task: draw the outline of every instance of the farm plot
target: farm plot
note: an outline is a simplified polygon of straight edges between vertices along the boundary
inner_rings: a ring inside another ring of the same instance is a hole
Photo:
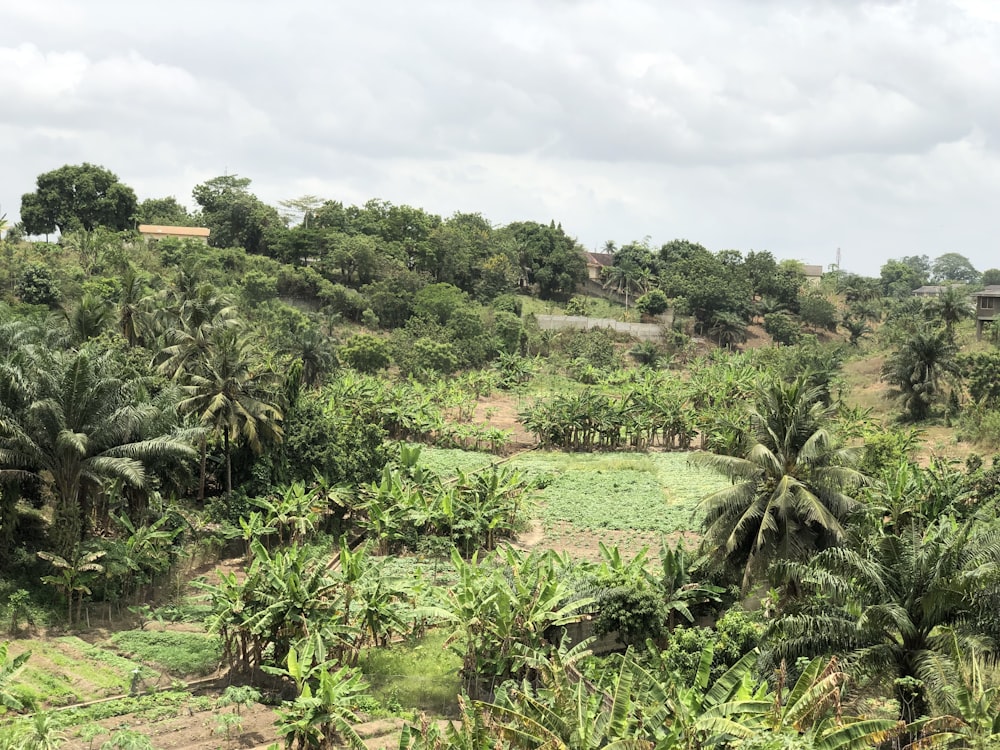
[[[75,636],[11,641],[11,655],[28,651],[32,654],[24,671],[12,683],[13,690],[23,699],[43,707],[61,706],[127,693],[135,675],[148,684],[155,684],[160,677],[159,673],[140,663],[88,643]]]
[[[703,497],[727,486],[727,479],[710,471],[690,464],[687,453],[572,453],[532,451],[514,456],[508,464],[540,484],[533,513],[541,525],[541,537],[526,546],[564,550],[575,556],[594,558],[598,553],[598,541],[636,551],[643,546],[658,547],[661,536],[673,539],[683,536],[693,540],[703,520],[698,506]],[[496,458],[464,451],[423,448],[420,463],[443,472],[484,468]]]

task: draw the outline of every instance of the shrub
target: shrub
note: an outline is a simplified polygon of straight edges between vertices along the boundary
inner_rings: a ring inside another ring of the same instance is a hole
[[[651,315],[659,315],[665,312],[669,307],[669,299],[663,291],[658,289],[653,289],[640,297],[636,302],[635,306],[642,314]]]
[[[380,337],[370,334],[356,334],[343,345],[339,349],[338,353],[341,360],[359,372],[372,373],[388,368],[390,361],[388,343]]]
[[[801,319],[808,325],[830,331],[835,331],[837,324],[837,311],[834,304],[821,295],[817,294],[811,294],[801,298],[799,313]]]
[[[52,307],[58,305],[61,298],[58,285],[54,278],[51,270],[47,266],[36,264],[27,264],[15,282],[15,292],[20,299],[27,304],[46,305]]]
[[[785,313],[779,312],[777,313],[771,313],[764,316],[764,329],[772,338],[776,343],[788,345],[796,343],[799,339],[801,335],[800,325],[789,315]]]

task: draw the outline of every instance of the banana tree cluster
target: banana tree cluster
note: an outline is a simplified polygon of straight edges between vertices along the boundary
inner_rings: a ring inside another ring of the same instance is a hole
[[[460,472],[455,480],[446,480],[435,473],[421,469],[415,472],[399,468],[386,467],[381,480],[362,489],[364,518],[358,523],[369,537],[375,539],[381,554],[388,554],[405,549],[416,550],[420,539],[428,537],[447,538],[467,556],[480,549],[493,549],[501,540],[510,539],[524,522],[522,510],[531,485],[520,473],[507,467],[494,466],[476,474]]]

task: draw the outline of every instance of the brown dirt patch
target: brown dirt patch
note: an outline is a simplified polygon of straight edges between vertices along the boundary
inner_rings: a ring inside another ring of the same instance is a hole
[[[601,562],[600,544],[610,547],[617,546],[624,557],[632,558],[644,548],[648,549],[650,562],[657,560],[661,539],[672,546],[682,537],[688,549],[695,549],[701,537],[695,532],[682,532],[667,534],[629,530],[602,529],[598,530],[581,529],[568,522],[553,522],[544,526],[540,521],[534,521],[531,530],[517,538],[515,546],[525,551],[538,550],[552,550],[561,554],[568,554],[571,559],[597,562]]]

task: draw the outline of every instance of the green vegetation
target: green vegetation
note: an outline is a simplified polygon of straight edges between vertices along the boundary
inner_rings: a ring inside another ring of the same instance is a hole
[[[118,651],[129,658],[156,666],[175,676],[206,675],[216,671],[221,660],[221,647],[218,637],[184,632],[153,630],[119,631],[111,636],[111,642]]]
[[[970,454],[964,466],[938,456],[917,464],[920,429],[935,433],[930,445],[954,447],[956,434],[1000,449],[994,341],[973,342],[968,293],[983,279],[960,254],[894,259],[873,279],[835,271],[808,288],[802,266],[762,252],[712,251],[691,241],[609,243],[604,274],[589,281],[582,250],[557,222],[493,225],[479,214],[438,215],[377,199],[356,207],[308,196],[281,204],[297,219],[291,225],[250,191],[250,179],[227,174],[195,186],[196,215],[169,199],[138,199],[114,174],[88,164],[48,171],[23,201],[23,222],[0,241],[0,587],[5,625],[17,639],[0,654],[0,699],[13,719],[19,745],[53,748],[64,729],[130,710],[148,719],[216,707],[216,731],[231,742],[264,684],[282,696],[276,731],[292,746],[354,745],[359,712],[429,711],[462,719],[448,730],[429,723],[406,730],[399,747],[602,747],[853,750],[880,745],[991,747],[999,733],[996,608],[1000,602],[1000,465]],[[555,310],[627,318],[669,309],[675,323],[661,342],[639,342],[606,330],[544,332],[530,314]],[[62,712],[47,709],[213,671],[220,661],[250,692],[198,698],[167,692]],[[629,557],[609,544],[577,559],[545,549],[546,538],[511,546],[534,519],[593,545],[599,538],[702,538],[697,550],[673,543]],[[208,226],[211,240],[145,239],[130,230],[133,219]],[[118,653],[55,633],[130,616],[140,619],[110,637]],[[150,624],[156,620],[202,621],[210,634],[175,632]],[[594,656],[590,631],[631,651]],[[139,746],[144,741],[131,727],[108,740],[107,747]],[[947,286],[926,303],[911,292],[930,280]],[[59,229],[58,244],[25,241],[25,233]],[[220,550],[240,558],[211,571]],[[195,573],[201,600],[185,596]]]
[[[384,649],[368,649],[360,658],[359,667],[370,685],[372,694],[385,709],[422,711],[440,715],[453,715],[457,709],[456,697],[460,692],[459,670],[461,659],[446,647],[446,634],[440,631],[433,631],[416,640],[396,644]]]

